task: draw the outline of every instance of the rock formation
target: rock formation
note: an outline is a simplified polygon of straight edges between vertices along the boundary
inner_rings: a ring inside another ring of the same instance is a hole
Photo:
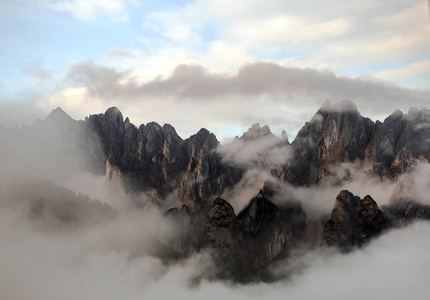
[[[260,192],[255,198],[251,199],[248,205],[236,216],[232,207],[228,202],[220,198],[215,199],[209,211],[206,223],[200,235],[199,242],[200,248],[207,248],[216,249],[222,253],[225,257],[236,257],[243,263],[247,263],[266,266],[300,239],[306,224],[306,215],[303,211],[299,203],[286,203],[284,207],[279,207],[274,204]]]
[[[311,121],[306,123],[299,132],[292,144],[294,151],[294,156],[295,162],[291,167],[295,172],[303,183],[308,184],[313,184],[318,182],[331,173],[333,168],[337,166],[341,163],[356,163],[364,160],[364,152],[375,132],[375,125],[370,119],[362,117],[354,104],[350,101],[343,101],[334,105],[327,101],[314,116]]]
[[[324,228],[324,235],[323,237],[324,243],[330,246],[337,246],[343,250],[347,251],[357,246],[362,246],[372,238],[376,237],[389,227],[389,223],[374,200],[368,195],[363,200],[346,190],[342,190],[339,194],[336,199],[330,220],[326,224]]]
[[[383,123],[378,123],[376,132],[366,150],[366,154],[364,162],[364,170],[371,171],[377,174],[382,178],[394,178],[406,172],[411,167],[417,164],[417,162],[427,162],[430,157],[430,146],[428,138],[430,135],[430,110],[424,108],[420,110],[412,109],[405,115],[399,109],[385,119]]]

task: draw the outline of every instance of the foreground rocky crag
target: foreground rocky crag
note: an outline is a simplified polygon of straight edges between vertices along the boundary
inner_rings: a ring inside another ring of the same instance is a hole
[[[355,248],[364,246],[372,239],[377,237],[390,229],[398,228],[416,220],[430,220],[430,206],[422,204],[412,200],[402,202],[392,203],[379,209],[377,203],[368,195],[362,199],[346,190],[342,190],[336,198],[331,217],[325,224],[323,236],[323,244],[337,247],[343,251],[349,252]]]
[[[375,201],[370,196],[366,196],[363,200],[346,190],[342,190],[339,194],[336,199],[330,218],[325,225],[323,239],[324,243],[330,246],[337,246],[344,250],[350,250],[354,247],[363,245],[373,238],[377,236],[390,227],[390,223],[378,207]]]
[[[343,252],[350,252],[357,248],[364,247],[372,240],[390,230],[404,226],[413,221],[420,220],[430,220],[430,206],[411,201],[390,204],[379,208],[376,202],[368,195],[362,199],[343,189],[336,197],[331,215],[326,221],[321,233],[313,232],[314,236],[323,235],[322,243],[317,244],[308,242],[305,232],[316,229],[307,227],[313,225],[307,222],[307,217],[300,204],[296,202],[288,202],[277,205],[265,197],[272,194],[270,190],[266,193],[263,188],[237,215],[229,202],[221,198],[216,198],[200,216],[200,226],[191,225],[198,219],[196,214],[186,208],[169,210],[167,215],[170,220],[174,219],[177,226],[182,229],[182,233],[177,235],[168,245],[180,253],[192,254],[201,251],[209,251],[214,262],[208,275],[210,279],[227,279],[239,283],[276,280],[269,271],[271,265],[280,259],[288,258],[292,250],[296,256],[319,247],[334,247]]]
[[[216,261],[220,262],[218,273],[233,277],[237,281],[256,279],[263,275],[268,265],[295,245],[302,237],[306,224],[306,216],[299,203],[287,203],[282,207],[277,206],[264,196],[262,190],[255,198],[251,199],[248,205],[236,216],[232,207],[226,200],[219,198],[214,200],[207,216],[206,221],[199,235],[199,250],[210,249],[214,252]]]

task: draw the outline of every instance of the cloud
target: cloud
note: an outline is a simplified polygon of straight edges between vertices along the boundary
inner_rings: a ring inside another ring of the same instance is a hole
[[[262,62],[244,65],[235,75],[230,76],[222,73],[212,73],[198,65],[178,65],[168,77],[155,78],[151,81],[141,83],[130,78],[121,82],[125,75],[107,67],[99,66],[92,62],[83,62],[72,67],[67,78],[86,87],[92,96],[111,97],[166,96],[190,99],[210,100],[228,96],[253,96],[270,95],[290,99],[296,102],[313,97],[319,102],[324,98],[329,98],[338,101],[345,99],[353,99],[358,105],[365,104],[368,99],[372,99],[376,104],[376,110],[386,109],[385,103],[401,105],[405,99],[414,100],[420,106],[425,106],[430,98],[430,91],[424,90],[403,88],[389,83],[368,78],[353,78],[337,75],[329,71],[318,71],[314,69],[305,69],[285,67],[274,63],[268,63]],[[383,104],[378,106],[378,102]]]
[[[188,48],[187,62],[208,66],[211,58],[201,54],[208,51],[208,45],[223,43],[235,48],[243,48],[243,57],[254,56],[300,68],[312,67],[320,70],[328,68],[346,75],[372,75],[388,68],[398,66],[400,61],[421,61],[430,50],[428,35],[429,26],[426,1],[414,0],[379,1],[374,3],[356,1],[352,2],[332,1],[329,6],[317,1],[309,1],[305,4],[295,1],[286,1],[282,3],[278,1],[238,1],[232,2],[224,1],[199,0],[166,10],[157,11],[150,14],[146,23],[147,28],[163,34],[161,41],[163,51],[170,48],[173,53],[178,45]],[[428,87],[428,81],[417,83],[421,87]],[[150,47],[156,52],[157,47]]]
[[[385,80],[396,81],[400,81],[405,82],[406,85],[410,85],[415,86],[420,83],[424,85],[428,78],[428,71],[430,68],[430,60],[419,61],[414,63],[408,64],[399,68],[396,68],[392,70],[383,71],[375,74],[376,77],[381,78]]]
[[[0,236],[4,245],[0,248],[0,261],[2,268],[0,275],[0,297],[7,299],[115,299],[122,298],[133,299],[152,298],[163,299],[218,299],[222,297],[228,299],[278,299],[286,295],[298,300],[319,297],[323,299],[359,299],[375,297],[384,300],[408,298],[419,299],[430,292],[427,282],[428,267],[430,263],[429,247],[430,241],[426,238],[430,233],[430,223],[418,222],[400,230],[394,230],[373,241],[366,247],[346,255],[323,249],[292,257],[276,264],[272,270],[282,279],[273,283],[256,283],[251,285],[235,286],[227,282],[207,281],[202,276],[210,270],[211,262],[209,256],[198,254],[180,262],[166,264],[146,251],[152,240],[148,237],[148,228],[154,228],[143,216],[130,215],[126,218],[119,217],[112,221],[88,230],[62,234],[48,233],[36,229],[4,208],[0,214]],[[199,284],[192,284],[195,279],[200,280]]]
[[[260,62],[244,65],[236,74],[216,73],[198,65],[179,65],[166,77],[157,77],[143,81],[126,71],[121,72],[111,67],[101,66],[89,60],[73,66],[66,77],[67,83],[73,86],[54,95],[44,107],[55,107],[60,106],[73,115],[81,118],[90,113],[102,112],[108,107],[114,105],[118,107],[137,124],[152,121],[171,124],[177,128],[179,133],[189,135],[196,132],[202,127],[207,128],[223,138],[239,135],[251,124],[260,122],[267,124],[279,135],[282,129],[286,129],[289,136],[293,138],[302,125],[310,119],[327,98],[334,103],[348,98],[355,102],[361,114],[375,120],[382,120],[398,108],[406,112],[411,105],[421,108],[429,104],[430,92],[424,89],[413,89],[400,87],[377,79],[339,76],[332,72],[286,67],[273,63]],[[226,135],[228,124],[241,130],[230,135]]]
[[[55,11],[62,12],[66,12],[72,14],[76,18],[83,21],[92,21],[98,18],[104,17],[108,17],[112,21],[116,22],[121,21],[126,21],[128,18],[128,14],[126,8],[128,4],[129,0],[89,0],[91,1],[83,0],[48,0],[47,7]]]
[[[161,11],[159,12],[155,12],[150,15],[148,19],[144,22],[144,26],[152,29],[159,32],[166,38],[174,42],[181,43],[188,43],[192,45],[199,44],[202,40],[202,36],[193,28],[197,25],[190,23],[194,19],[188,20],[185,14],[185,17],[182,13],[167,11]]]
[[[272,164],[281,165],[285,164],[292,156],[292,150],[289,144],[287,144],[273,134],[269,133],[269,134],[252,139],[235,139],[232,143],[221,145],[217,148],[217,152],[222,155],[222,159],[224,162],[246,168],[252,168],[257,167],[264,168],[264,167]]]

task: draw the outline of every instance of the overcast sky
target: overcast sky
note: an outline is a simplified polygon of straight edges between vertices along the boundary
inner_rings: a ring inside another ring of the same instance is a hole
[[[136,125],[153,121],[172,124],[184,139],[204,126],[222,140],[239,135],[254,123],[268,124],[277,135],[284,128],[291,138],[328,98],[334,103],[346,98],[354,101],[362,115],[381,121],[397,108],[406,113],[411,106],[430,107],[430,41],[429,2],[410,0],[348,1],[226,0],[174,1],[156,0],[0,0],[0,123],[7,126],[19,122],[31,124],[38,118],[42,118],[59,105],[75,119],[84,118],[87,114],[104,112],[109,106],[116,106]]]

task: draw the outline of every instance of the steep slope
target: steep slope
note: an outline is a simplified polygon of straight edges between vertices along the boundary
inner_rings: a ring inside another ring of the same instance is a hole
[[[353,103],[345,100],[332,106],[329,100],[322,106],[314,116],[311,121],[306,123],[299,132],[292,144],[294,151],[294,155],[295,163],[290,166],[298,175],[301,181],[305,184],[313,184],[320,181],[331,172],[333,168],[341,163],[359,163],[364,160],[364,152],[375,132],[375,125],[370,119],[362,117]]]
[[[100,139],[103,155],[96,155],[95,160],[99,160],[100,165],[105,164],[106,178],[114,186],[128,192],[150,191],[154,197],[163,198],[177,190],[180,199],[192,207],[212,195],[221,194],[224,188],[235,183],[240,179],[241,173],[227,166],[221,162],[221,157],[214,151],[219,143],[214,135],[205,129],[201,129],[198,133],[185,140],[181,139],[172,126],[168,124],[161,126],[153,121],[137,128],[129,122],[128,118],[124,121],[121,113],[117,108],[111,107],[104,114],[90,115],[85,121],[87,135],[97,135]]]
[[[354,247],[363,245],[371,239],[381,234],[383,230],[389,228],[390,224],[373,199],[368,195],[363,200],[346,190],[342,190],[337,197],[332,211],[331,218],[325,225],[323,239],[325,244],[332,246],[337,246],[346,251],[350,250]]]
[[[378,128],[375,134],[366,150],[364,165],[364,169],[375,173],[384,178],[393,178],[404,173],[411,167],[417,164],[417,162],[427,162],[430,157],[430,110],[424,108],[419,110],[411,108],[407,115],[398,110],[385,119],[383,123],[378,125]]]

